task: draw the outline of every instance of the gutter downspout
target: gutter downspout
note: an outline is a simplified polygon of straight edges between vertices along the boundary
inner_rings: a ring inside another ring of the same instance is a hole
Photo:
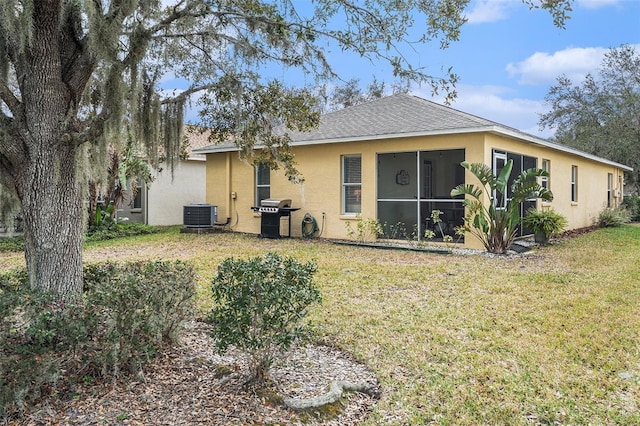
[[[226,163],[225,168],[226,172],[225,181],[225,190],[227,195],[226,210],[226,217],[228,218],[232,217],[231,212],[232,214],[232,203],[235,201],[232,196],[232,190],[233,188],[231,183],[232,175],[232,169],[231,152],[226,152]]]

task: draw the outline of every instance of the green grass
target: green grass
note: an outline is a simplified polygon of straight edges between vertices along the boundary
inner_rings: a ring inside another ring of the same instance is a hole
[[[304,260],[314,259],[319,266],[316,278],[325,302],[311,313],[321,337],[352,353],[376,372],[383,388],[383,395],[366,424],[427,424],[458,425],[499,424],[600,424],[640,425],[640,226],[629,225],[618,228],[603,229],[538,250],[530,255],[515,258],[453,255],[373,249],[302,240],[267,240],[239,234],[183,235],[176,231],[86,245],[85,260],[124,259],[186,259],[193,263],[199,274],[198,304],[201,315],[211,309],[210,281],[219,262],[229,256],[247,258],[272,250]],[[0,253],[0,264],[7,267],[21,263],[18,253]]]
[[[0,237],[0,252],[20,252],[24,250],[24,245],[23,238],[20,236],[16,237]]]

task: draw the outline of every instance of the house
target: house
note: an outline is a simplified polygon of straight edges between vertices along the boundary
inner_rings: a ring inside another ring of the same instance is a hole
[[[117,211],[118,218],[133,222],[159,226],[178,225],[183,224],[183,205],[205,203],[206,191],[205,185],[206,173],[205,155],[193,153],[194,149],[201,148],[209,145],[207,134],[203,134],[187,125],[184,131],[184,135],[188,140],[189,155],[186,159],[180,160],[174,166],[173,175],[168,165],[152,172],[153,180],[148,186],[139,180],[140,187],[134,198],[125,195],[125,205]]]
[[[431,211],[441,210],[442,229],[452,235],[456,226],[462,224],[464,214],[463,199],[450,197],[450,190],[461,183],[478,183],[472,175],[459,165],[462,161],[486,163],[498,171],[510,158],[514,163],[513,178],[521,171],[533,167],[547,169],[550,175],[541,182],[555,194],[551,204],[533,200],[522,206],[522,211],[538,203],[537,208],[553,208],[567,218],[570,229],[590,226],[602,208],[618,206],[622,200],[624,171],[632,171],[629,167],[536,137],[497,123],[410,95],[398,94],[323,115],[318,128],[308,133],[293,133],[291,146],[304,182],[299,184],[290,183],[283,173],[241,160],[235,146],[230,144],[212,145],[193,152],[206,155],[206,202],[218,206],[218,217],[232,217],[234,231],[261,234],[261,215],[253,210],[264,199],[292,199],[292,207],[299,209],[281,217],[281,234],[287,235],[290,220],[292,236],[302,236],[304,229],[303,219],[307,213],[317,222],[319,230],[313,234],[324,238],[347,239],[347,224],[362,218],[374,218],[384,225],[388,237],[403,238],[423,235],[427,228],[434,229]],[[462,247],[480,248],[480,242],[470,235],[458,241]]]

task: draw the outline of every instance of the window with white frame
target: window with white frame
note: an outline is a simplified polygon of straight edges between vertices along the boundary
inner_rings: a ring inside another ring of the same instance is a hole
[[[578,202],[578,166],[574,165],[572,165],[571,174],[571,201],[574,202]]]
[[[270,169],[268,165],[264,163],[260,163],[255,166],[255,186],[256,206],[259,206],[262,200],[270,198]]]
[[[496,176],[500,175],[507,162],[507,153],[502,151],[498,151],[494,150],[493,155],[493,170]],[[501,209],[506,208],[507,202],[507,193],[501,194],[495,189],[492,194],[496,208]]]
[[[607,195],[607,208],[611,208],[613,204],[613,174],[609,173],[608,172]]]
[[[361,192],[362,188],[361,177],[361,155],[344,155],[342,158],[342,214],[357,214],[361,213]]]
[[[542,170],[544,170],[549,176],[542,176],[541,179],[541,186],[546,189],[550,190],[550,160],[546,159],[542,159]]]

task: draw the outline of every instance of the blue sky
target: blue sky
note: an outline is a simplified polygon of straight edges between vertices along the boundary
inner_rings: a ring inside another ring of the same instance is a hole
[[[547,111],[548,107],[544,103],[544,97],[559,75],[566,74],[577,85],[588,72],[596,74],[606,50],[626,43],[640,45],[640,0],[579,0],[575,2],[565,29],[559,29],[554,26],[548,14],[543,11],[531,11],[517,0],[479,0],[473,2],[468,12],[469,21],[463,29],[460,42],[443,53],[443,61],[450,61],[462,78],[458,86],[459,96],[453,107],[544,137],[552,136],[552,130],[539,132],[538,124],[539,115]]]
[[[588,72],[596,74],[604,54],[609,48],[633,43],[640,52],[640,0],[576,0],[565,29],[555,27],[549,13],[539,10],[531,10],[519,0],[473,0],[466,12],[468,22],[463,26],[460,39],[445,50],[440,50],[438,45],[425,46],[414,54],[414,61],[436,74],[443,67],[453,66],[460,79],[457,85],[458,96],[451,107],[543,137],[553,136],[553,130],[539,131],[538,116],[549,109],[544,103],[544,97],[559,75],[566,74],[575,84],[580,83]],[[345,61],[344,65],[336,68],[344,78],[361,77],[363,81],[369,80],[376,69],[361,68],[355,71],[351,61]],[[412,87],[412,93],[430,100],[442,102],[443,98],[432,98],[429,87]],[[376,73],[379,80],[392,81],[393,77]]]
[[[539,115],[548,111],[543,99],[559,75],[566,74],[577,85],[588,72],[596,74],[605,52],[610,48],[633,43],[640,52],[640,0],[575,0],[565,29],[556,28],[548,12],[541,10],[531,10],[519,0],[472,0],[466,11],[468,22],[463,26],[459,41],[452,43],[448,49],[440,51],[438,42],[414,47],[408,55],[413,65],[426,67],[427,72],[437,75],[451,66],[460,77],[457,87],[458,96],[451,107],[542,137],[551,137],[554,130],[539,131]],[[364,88],[374,74],[379,81],[394,82],[391,72],[383,67],[340,52],[329,53],[329,60],[343,80],[359,78]],[[412,87],[413,94],[442,103],[444,97],[432,97],[430,87]],[[295,0],[303,9],[309,0]],[[187,121],[196,117],[192,110],[187,116]],[[287,80],[292,74],[283,72],[283,80]]]

